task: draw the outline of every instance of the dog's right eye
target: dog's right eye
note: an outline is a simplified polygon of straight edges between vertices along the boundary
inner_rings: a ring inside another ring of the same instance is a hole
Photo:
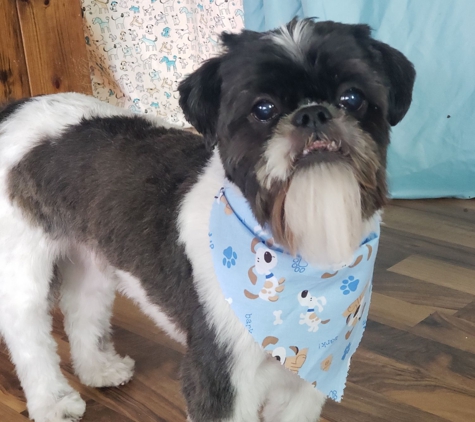
[[[277,115],[277,109],[274,104],[267,100],[261,100],[253,106],[252,115],[258,120],[262,122],[268,122]]]
[[[272,254],[270,252],[266,251],[264,254],[264,259],[266,263],[270,263],[272,260]]]

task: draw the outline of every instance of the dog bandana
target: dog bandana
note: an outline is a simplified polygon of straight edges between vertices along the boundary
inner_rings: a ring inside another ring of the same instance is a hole
[[[236,186],[227,181],[216,197],[211,214],[209,236],[217,278],[226,299],[242,323],[257,342],[286,368],[311,383],[335,401],[340,401],[345,387],[351,357],[360,343],[366,323],[372,287],[372,278],[379,237],[379,230],[364,240],[354,255],[353,264],[334,271],[326,271],[312,266],[299,257],[294,257],[275,246],[269,246],[272,235],[257,223],[248,203]]]

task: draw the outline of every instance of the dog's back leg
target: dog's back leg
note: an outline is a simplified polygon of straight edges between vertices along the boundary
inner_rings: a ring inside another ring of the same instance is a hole
[[[3,202],[0,206],[0,330],[6,342],[26,396],[30,418],[38,422],[72,422],[80,418],[85,410],[85,403],[77,392],[72,389],[61,372],[59,364],[60,360],[56,352],[57,346],[51,334],[52,320],[49,311],[49,294],[54,262],[58,251],[57,245],[48,240],[41,229],[29,226],[13,208]]]
[[[83,384],[90,386],[97,387],[118,386],[129,381],[133,375],[134,361],[128,356],[122,357],[116,353],[111,338],[111,332],[110,321],[117,283],[114,278],[114,270],[104,262],[96,258],[94,254],[81,247],[74,249],[60,265],[60,273],[62,278],[60,307],[64,315],[65,330],[69,338],[74,369]]]

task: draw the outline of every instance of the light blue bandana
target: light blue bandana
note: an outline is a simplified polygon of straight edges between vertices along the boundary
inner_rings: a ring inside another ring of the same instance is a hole
[[[277,247],[268,246],[272,236],[257,223],[248,203],[235,185],[227,182],[217,196],[211,213],[209,237],[217,276],[226,299],[242,323],[261,346],[287,368],[314,385],[333,400],[340,401],[344,390],[351,357],[360,343],[366,323],[371,295],[373,269],[379,241],[379,233],[372,233],[355,252],[353,264],[338,271],[329,272],[313,267],[301,258],[292,256]]]

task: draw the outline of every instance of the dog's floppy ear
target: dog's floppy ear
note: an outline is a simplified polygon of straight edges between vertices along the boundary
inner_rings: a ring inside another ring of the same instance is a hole
[[[207,148],[212,149],[216,143],[216,127],[218,118],[220,101],[221,87],[221,78],[219,74],[219,69],[221,61],[221,57],[217,57],[204,62],[199,69],[192,73],[179,84],[178,89],[180,95],[179,104],[183,111],[186,119],[204,136]]]
[[[378,41],[372,40],[372,47],[381,54],[382,62],[384,69],[390,83],[388,111],[388,121],[393,126],[400,122],[408,110],[412,100],[412,94],[416,73],[412,63],[400,52],[386,44]]]

